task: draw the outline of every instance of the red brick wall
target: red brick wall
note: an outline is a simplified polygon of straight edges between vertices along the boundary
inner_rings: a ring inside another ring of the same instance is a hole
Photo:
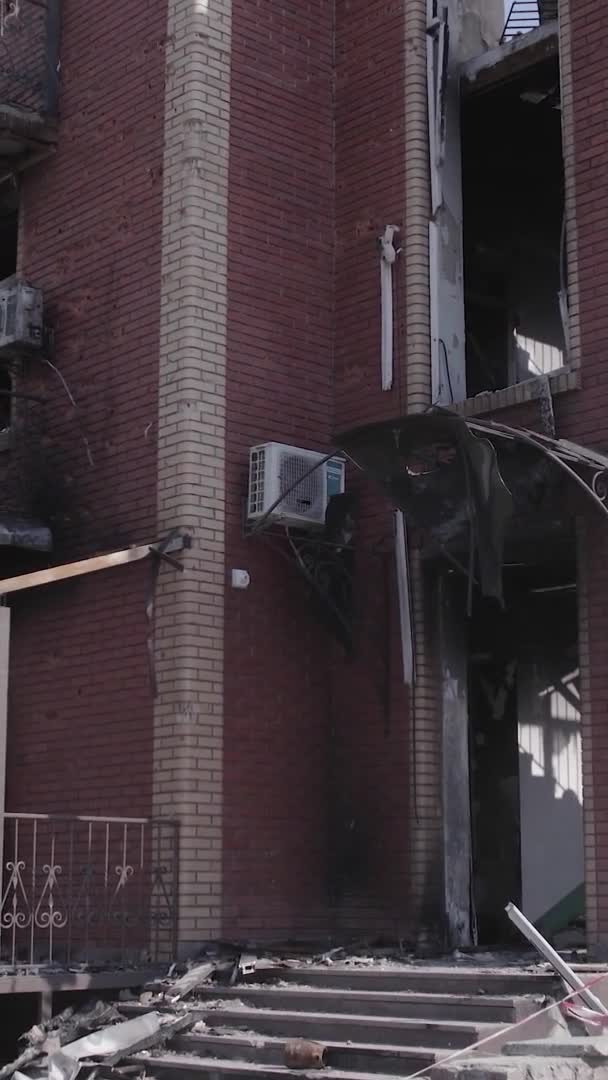
[[[575,161],[581,337],[582,389],[559,406],[560,434],[608,452],[606,421],[608,406],[608,374],[605,355],[608,345],[608,308],[605,301],[608,284],[608,228],[605,221],[608,196],[605,180],[608,163],[608,130],[606,124],[606,93],[604,59],[599,38],[608,25],[607,12],[586,0],[571,1],[573,98],[574,102]],[[587,762],[585,812],[593,827],[587,833],[587,892],[590,939],[605,955],[608,948],[608,798],[605,793],[608,762],[606,727],[608,716],[608,616],[605,600],[607,523],[601,520],[599,513],[589,512],[581,552],[580,571],[585,588],[587,624],[582,661],[584,722],[583,751]]]
[[[136,816],[150,812],[151,750],[150,688],[145,637],[147,630],[144,611],[147,565],[140,563],[26,593],[13,607],[11,673],[9,700],[9,758],[7,805],[10,810]]]
[[[69,0],[63,5],[61,127],[58,154],[24,177],[21,206],[20,271],[42,290],[56,337],[54,357],[78,406],[74,409],[54,372],[32,361],[19,385],[44,394],[32,454],[38,455],[47,490],[38,491],[32,509],[43,508],[51,518],[58,544],[52,558],[59,561],[152,538],[155,529],[157,384],[166,5],[163,0],[131,3],[93,20],[88,5]],[[9,809],[71,810],[141,814],[149,811],[151,786],[152,705],[146,666],[144,569],[131,566],[92,579],[15,597],[9,728]]]
[[[241,533],[249,446],[272,439],[319,450],[328,446],[331,419],[333,295],[332,3],[328,0],[253,3],[237,0],[233,3],[229,217],[229,287],[227,401],[227,568],[246,567],[252,576],[248,592],[227,591],[225,654],[224,856],[225,934],[278,937],[320,932],[324,894],[326,847],[326,744],[329,722],[327,637],[312,613],[304,581],[264,539],[243,540]]]
[[[385,0],[338,0],[336,7],[336,357],[334,423],[336,431],[401,414],[406,408],[403,276],[398,261],[395,268],[395,378],[392,392],[380,391],[380,315],[378,238],[387,224],[401,224],[404,211],[404,40],[403,7]],[[373,548],[392,551],[392,514],[388,501],[374,492],[368,481],[353,473],[348,482],[361,496],[355,579],[357,653],[352,663],[336,662],[333,673],[337,755],[335,835],[352,838],[345,858],[339,919],[350,930],[375,928],[393,936],[403,926],[407,894],[408,762],[409,733],[407,696],[402,681],[393,554],[379,556]]]

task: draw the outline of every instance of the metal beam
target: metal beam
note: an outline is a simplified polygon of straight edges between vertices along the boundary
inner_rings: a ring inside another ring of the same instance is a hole
[[[159,554],[156,545],[146,544],[105,554],[91,558],[17,576],[0,580],[0,596],[19,591],[44,585],[142,560],[152,554]],[[185,545],[185,537],[177,536],[169,543],[162,553],[182,550]]]

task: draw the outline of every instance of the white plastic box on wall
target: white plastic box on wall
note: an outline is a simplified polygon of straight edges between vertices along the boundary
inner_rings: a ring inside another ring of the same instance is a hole
[[[341,494],[344,490],[345,461],[339,457],[333,457],[320,465],[326,455],[318,452],[273,442],[251,447],[249,462],[248,520],[253,522],[267,516],[268,521],[298,528],[318,528],[324,525],[327,505],[332,495]]]

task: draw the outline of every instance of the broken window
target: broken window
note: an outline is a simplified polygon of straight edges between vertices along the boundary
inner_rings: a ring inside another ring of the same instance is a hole
[[[463,98],[462,121],[463,234],[467,397],[558,371],[565,363],[564,189],[558,59],[556,55]]]

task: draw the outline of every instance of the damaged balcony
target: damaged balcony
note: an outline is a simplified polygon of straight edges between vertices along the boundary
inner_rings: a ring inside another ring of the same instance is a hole
[[[0,0],[0,178],[25,169],[53,151],[56,141],[59,58],[60,0]]]
[[[549,21],[557,20],[558,8],[557,0],[514,0],[510,7],[501,42],[508,42],[528,32]]]
[[[16,974],[62,980],[62,973],[128,968],[141,969],[175,956],[177,920],[178,826],[173,820],[4,813],[1,845],[3,870],[0,909],[0,975]]]
[[[498,390],[532,379],[555,374],[567,366],[567,288],[565,203],[557,26],[553,20],[466,65],[462,81],[462,157],[467,397]]]

